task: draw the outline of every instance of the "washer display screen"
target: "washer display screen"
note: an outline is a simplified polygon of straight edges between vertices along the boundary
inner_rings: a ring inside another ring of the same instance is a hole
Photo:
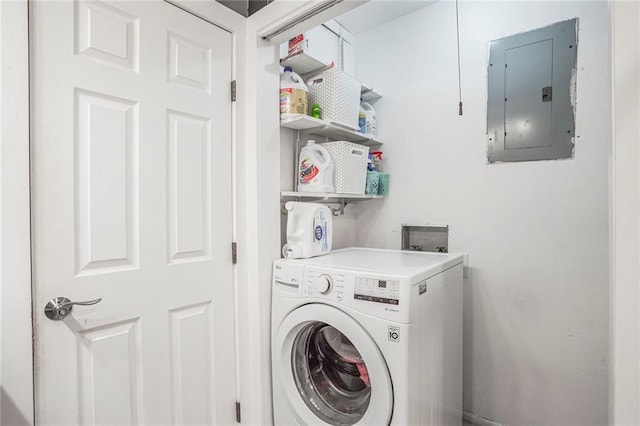
[[[358,277],[355,282],[355,286],[354,299],[359,300],[395,305],[399,305],[399,282],[379,279],[375,279]]]

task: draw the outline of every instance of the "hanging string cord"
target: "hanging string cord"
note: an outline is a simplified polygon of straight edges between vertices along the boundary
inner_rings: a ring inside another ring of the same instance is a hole
[[[460,36],[459,21],[458,0],[455,1],[456,13],[456,24],[457,46],[457,54],[458,68],[458,72],[459,106],[459,115],[463,115],[463,105],[462,101],[461,82],[461,74],[460,51]]]

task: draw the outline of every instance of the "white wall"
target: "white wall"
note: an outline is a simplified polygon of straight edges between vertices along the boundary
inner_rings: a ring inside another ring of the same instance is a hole
[[[482,2],[460,2],[461,51],[464,116],[458,116],[455,3],[442,1],[356,37],[356,77],[381,90],[384,96],[376,105],[387,170],[391,173],[391,192],[381,208],[364,208],[358,218],[357,244],[364,246],[400,248],[400,224],[450,224],[450,250],[470,253],[471,276],[465,283],[464,409],[502,424],[602,425],[607,423],[609,260],[608,218],[611,144],[610,35],[606,1],[570,2]],[[566,160],[488,165],[485,151],[488,41],[576,17],[580,17],[575,160]]]

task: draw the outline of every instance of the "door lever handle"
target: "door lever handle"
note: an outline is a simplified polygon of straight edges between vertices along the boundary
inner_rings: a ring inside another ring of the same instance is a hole
[[[65,297],[57,297],[50,300],[44,308],[44,312],[47,318],[51,319],[56,321],[61,320],[68,316],[72,311],[73,305],[84,305],[82,306],[92,305],[96,304],[102,300],[102,297],[94,300],[78,302],[73,302],[69,299]]]

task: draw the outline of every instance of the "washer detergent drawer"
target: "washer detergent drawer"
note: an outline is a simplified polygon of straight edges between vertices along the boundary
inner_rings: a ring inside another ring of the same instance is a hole
[[[303,280],[304,272],[304,266],[300,264],[290,264],[284,265],[280,262],[276,261],[273,266],[273,289],[274,293],[280,293],[290,295],[296,295],[300,293],[300,287]]]

